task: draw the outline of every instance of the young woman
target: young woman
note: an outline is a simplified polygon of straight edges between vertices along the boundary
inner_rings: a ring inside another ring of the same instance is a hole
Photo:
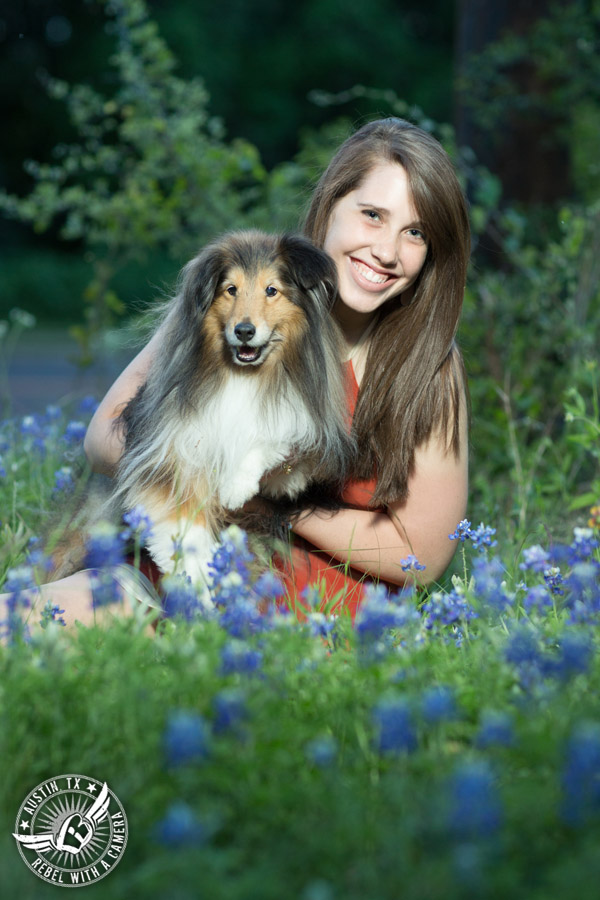
[[[360,455],[357,471],[344,492],[342,507],[334,512],[317,509],[294,518],[291,561],[282,565],[292,605],[309,583],[320,585],[325,601],[339,600],[355,614],[366,578],[397,587],[408,577],[401,562],[413,555],[425,569],[419,572],[421,583],[437,580],[450,563],[454,547],[448,536],[465,514],[467,494],[467,391],[463,365],[454,339],[462,304],[470,246],[467,208],[453,168],[442,146],[429,134],[400,119],[390,118],[368,123],[343,143],[316,187],[306,219],[305,233],[332,256],[338,270],[339,292],[333,311],[345,340],[351,388],[349,402]],[[115,417],[145,379],[152,360],[162,350],[160,329],[110,388],[90,423],[84,446],[93,469],[112,474],[122,453],[122,439],[113,427]],[[93,620],[88,575],[81,573],[41,589],[42,597],[65,607],[65,619]]]

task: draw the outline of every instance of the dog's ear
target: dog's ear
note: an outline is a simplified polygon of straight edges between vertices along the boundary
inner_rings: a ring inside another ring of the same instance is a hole
[[[279,244],[280,256],[287,266],[289,276],[300,289],[304,291],[320,288],[319,294],[323,296],[323,289],[329,305],[333,304],[337,289],[337,275],[335,265],[331,258],[322,250],[316,247],[309,239],[299,235],[291,234],[285,234],[280,237]]]
[[[223,247],[221,242],[213,242],[205,247],[202,251],[183,268],[180,278],[180,293],[182,297],[184,309],[187,315],[192,316],[199,314],[203,318],[213,301],[222,276],[225,265]]]

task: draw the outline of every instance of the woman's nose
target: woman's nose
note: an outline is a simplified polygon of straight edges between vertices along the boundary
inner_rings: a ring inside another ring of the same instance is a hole
[[[372,245],[371,250],[374,257],[383,265],[387,266],[394,265],[397,260],[397,247],[396,242],[390,239],[391,240],[380,241],[379,243]]]

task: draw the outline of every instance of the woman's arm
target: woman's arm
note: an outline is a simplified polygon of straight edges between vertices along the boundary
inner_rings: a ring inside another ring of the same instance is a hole
[[[416,451],[414,473],[409,482],[409,491],[407,501],[393,504],[384,512],[344,509],[332,513],[318,510],[298,517],[293,524],[293,531],[341,561],[347,561],[358,570],[396,584],[403,584],[408,579],[399,562],[412,554],[427,568],[419,574],[421,584],[438,580],[451,561],[457,545],[448,538],[466,514],[468,485],[468,461],[466,415],[461,414],[461,449],[458,457],[447,451],[442,435],[434,436]]]
[[[128,365],[110,388],[91,419],[84,441],[84,451],[93,470],[108,475],[113,475],[123,450],[123,436],[119,429],[115,427],[115,421],[125,406],[135,395],[138,389],[145,382],[152,362],[161,344],[164,330],[160,328],[148,343]]]

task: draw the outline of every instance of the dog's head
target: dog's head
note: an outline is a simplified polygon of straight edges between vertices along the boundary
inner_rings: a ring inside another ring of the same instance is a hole
[[[328,314],[336,292],[335,266],[325,252],[317,248],[306,238],[296,235],[276,236],[257,231],[241,231],[228,234],[208,246],[185,268],[183,278],[183,300],[187,315],[202,321],[205,334],[215,347],[219,345],[233,363],[238,367],[260,366],[269,358],[276,359],[287,343],[299,343],[308,329],[318,328],[324,316]]]

